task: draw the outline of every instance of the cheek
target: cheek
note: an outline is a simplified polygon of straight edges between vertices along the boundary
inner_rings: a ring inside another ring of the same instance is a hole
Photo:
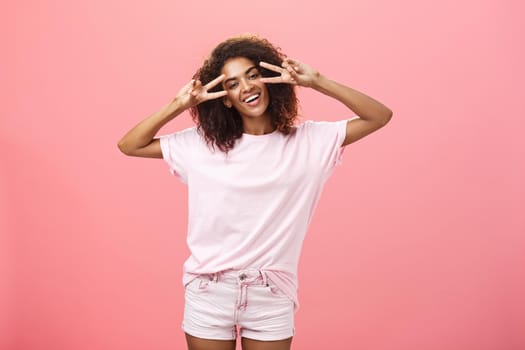
[[[227,90],[227,94],[224,98],[228,99],[230,102],[235,103],[237,102],[236,95],[231,90]]]
[[[264,91],[265,99],[266,101],[270,101],[270,95],[269,90],[265,87],[264,86]]]

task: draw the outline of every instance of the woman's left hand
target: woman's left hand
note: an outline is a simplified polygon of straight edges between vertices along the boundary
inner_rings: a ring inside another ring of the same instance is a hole
[[[297,60],[287,58],[283,62],[281,67],[260,61],[260,66],[262,67],[280,74],[280,76],[272,77],[260,78],[261,82],[268,83],[285,83],[307,87],[311,87],[320,75],[318,71],[307,65]]]

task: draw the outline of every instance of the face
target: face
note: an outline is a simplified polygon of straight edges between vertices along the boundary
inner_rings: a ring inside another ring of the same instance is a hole
[[[265,84],[260,81],[261,76],[260,71],[257,65],[249,59],[242,57],[236,57],[226,61],[221,71],[225,76],[222,84],[224,89],[227,93],[223,100],[224,104],[229,108],[235,108],[243,118],[254,118],[258,117],[269,118],[267,110],[269,103],[269,94]]]

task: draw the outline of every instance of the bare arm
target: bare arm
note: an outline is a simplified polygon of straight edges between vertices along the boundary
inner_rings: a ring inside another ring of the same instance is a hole
[[[125,134],[118,144],[119,149],[125,154],[129,156],[133,156],[153,158],[162,158],[162,154],[159,139],[154,137],[163,126],[178,115],[182,113],[185,109],[177,99],[174,99],[173,101],[166,105],[160,110],[143,120]]]
[[[181,89],[174,99],[160,110],[146,118],[125,134],[118,143],[119,148],[125,155],[152,158],[162,158],[159,138],[153,138],[164,125],[187,109],[204,101],[221,97],[227,94],[224,91],[208,93],[208,90],[212,88],[224,79],[224,75],[222,75],[203,86],[200,81],[192,80]]]
[[[312,88],[338,100],[344,104],[360,117],[347,122],[346,136],[344,141],[343,146],[354,142],[386,125],[392,117],[392,111],[381,103],[366,95],[356,90],[320,75],[315,81]]]
[[[308,87],[312,88],[343,103],[343,104],[360,117],[347,122],[346,136],[342,146],[352,143],[380,128],[386,124],[392,117],[392,111],[387,107],[370,97],[356,90],[325,77],[311,67],[296,60],[288,59],[283,62],[282,67],[280,67],[263,62],[259,63],[264,67],[282,74],[278,77],[266,78],[260,79],[264,82],[271,83],[286,83]]]

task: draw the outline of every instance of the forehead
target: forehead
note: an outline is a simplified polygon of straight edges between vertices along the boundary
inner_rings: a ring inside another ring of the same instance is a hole
[[[239,76],[245,74],[247,70],[251,67],[256,66],[255,62],[247,58],[243,57],[236,57],[227,60],[222,68],[221,73],[226,75],[226,78]]]

